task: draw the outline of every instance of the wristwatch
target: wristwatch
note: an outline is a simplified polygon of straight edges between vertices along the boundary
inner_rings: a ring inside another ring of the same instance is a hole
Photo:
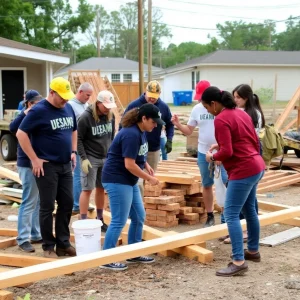
[[[78,152],[74,150],[71,152],[74,153],[76,155],[78,155]]]

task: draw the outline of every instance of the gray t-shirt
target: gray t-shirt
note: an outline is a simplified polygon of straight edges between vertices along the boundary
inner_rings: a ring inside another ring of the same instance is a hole
[[[72,106],[72,107],[76,117],[77,123],[78,121],[78,120],[81,115],[86,109],[88,107],[88,103],[82,104],[84,103],[82,103],[76,98],[71,99],[68,103]]]

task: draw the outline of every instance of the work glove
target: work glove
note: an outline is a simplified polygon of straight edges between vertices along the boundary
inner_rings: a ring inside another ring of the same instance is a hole
[[[90,173],[89,172],[89,167],[92,168],[92,166],[89,160],[88,159],[84,159],[82,162],[81,167],[82,171],[86,174]]]
[[[171,152],[172,150],[172,140],[168,139],[165,145],[165,149],[167,154]]]

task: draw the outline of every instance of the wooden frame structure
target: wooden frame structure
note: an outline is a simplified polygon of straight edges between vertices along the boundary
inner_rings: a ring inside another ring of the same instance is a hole
[[[58,276],[95,267],[101,265],[142,255],[146,255],[162,251],[175,250],[179,250],[186,246],[199,243],[203,241],[214,239],[227,234],[227,224],[222,224],[211,227],[170,235],[139,243],[97,252],[91,254],[59,260],[52,261],[27,267],[20,269],[12,270],[0,273],[0,288],[5,288],[15,286]],[[284,209],[259,216],[261,226],[264,226],[290,219],[300,216],[300,206],[298,207]],[[247,227],[244,219],[241,223],[244,230]]]

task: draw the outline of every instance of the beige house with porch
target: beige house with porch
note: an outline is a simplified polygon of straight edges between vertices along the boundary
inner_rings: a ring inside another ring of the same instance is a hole
[[[3,118],[3,113],[5,109],[17,109],[18,103],[22,100],[24,91],[30,89],[36,89],[44,96],[48,94],[49,85],[54,73],[61,68],[69,64],[70,60],[68,56],[60,53],[3,38],[0,38],[0,118]]]

